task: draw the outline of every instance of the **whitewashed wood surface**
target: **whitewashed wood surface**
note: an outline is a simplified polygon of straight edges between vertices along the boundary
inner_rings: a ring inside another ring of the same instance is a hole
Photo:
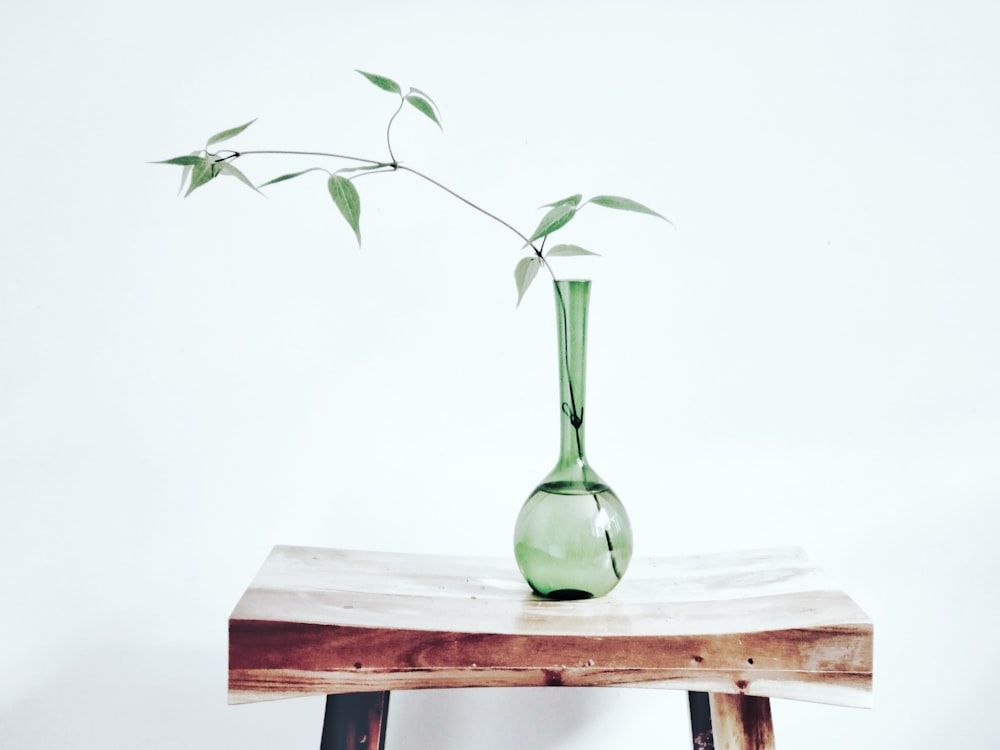
[[[605,598],[555,603],[533,596],[510,559],[451,557],[276,546],[233,611],[230,621],[230,702],[238,703],[308,694],[441,687],[566,685],[630,685],[788,698],[862,707],[870,704],[873,628],[870,619],[849,596],[832,585],[801,549],[788,548],[634,560],[622,583]]]

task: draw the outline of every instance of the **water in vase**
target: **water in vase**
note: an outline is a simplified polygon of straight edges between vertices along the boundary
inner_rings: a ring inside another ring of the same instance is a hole
[[[538,593],[552,599],[576,599],[602,595],[615,587],[627,568],[632,552],[632,542],[628,517],[620,500],[605,483],[552,482],[540,484],[524,504],[515,533],[515,555],[529,585]]]
[[[632,555],[632,534],[628,516],[620,500],[589,464],[585,456],[585,374],[587,323],[590,282],[577,280],[555,281],[559,350],[561,443],[557,464],[528,497],[520,511],[515,528],[514,551],[520,571],[535,592],[551,599],[575,599],[601,596],[611,591],[624,575]]]

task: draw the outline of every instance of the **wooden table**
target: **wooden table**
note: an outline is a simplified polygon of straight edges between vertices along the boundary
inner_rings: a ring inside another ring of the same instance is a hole
[[[229,703],[243,703],[314,694],[329,695],[321,749],[383,747],[389,691],[424,688],[559,686],[639,686],[708,693],[716,750],[773,748],[770,697],[868,708],[871,699],[873,625],[852,598],[833,586],[801,550],[790,548],[634,560],[622,583],[604,598],[554,603],[532,595],[511,559],[431,556],[280,546],[275,547],[230,616]]]

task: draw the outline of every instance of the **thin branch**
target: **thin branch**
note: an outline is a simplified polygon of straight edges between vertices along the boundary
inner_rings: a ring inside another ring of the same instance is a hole
[[[381,173],[398,170],[408,172],[417,176],[502,225],[514,233],[530,247],[555,281],[556,277],[552,268],[543,254],[544,238],[541,247],[535,244],[524,234],[511,224],[422,172],[397,162],[392,153],[390,144],[390,155],[393,159],[391,163],[364,158],[327,152],[288,150],[264,150],[234,151],[217,161],[228,161],[249,155],[296,155],[343,159],[371,165],[379,168],[384,167],[388,169],[376,169],[373,173]],[[387,127],[387,143],[389,133]]]
[[[400,104],[396,111],[389,120],[386,129],[386,142],[391,162],[397,163],[392,147],[390,134],[393,123],[396,118],[402,110],[405,102],[404,96],[400,95]]]
[[[504,226],[514,233],[524,241],[526,245],[530,245],[535,253],[542,259],[541,251],[529,239],[529,238],[512,225],[499,217],[471,201],[434,179],[414,169],[402,164],[397,164],[397,169],[411,173],[434,185],[469,206]]]
[[[224,158],[224,160],[233,159],[248,155],[290,155],[313,156],[342,159],[380,166],[386,163],[383,161],[375,160],[352,156],[327,152],[305,151],[277,150],[249,150],[251,151],[234,152],[229,156]]]

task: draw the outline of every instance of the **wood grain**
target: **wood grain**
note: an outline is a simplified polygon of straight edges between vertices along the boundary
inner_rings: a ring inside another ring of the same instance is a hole
[[[869,706],[872,674],[872,624],[863,611],[796,548],[634,560],[625,580],[606,598],[556,603],[532,595],[511,561],[504,559],[413,555],[276,546],[230,618],[230,702],[239,703],[309,694],[452,687],[575,685],[580,686],[624,685],[788,698],[851,706]]]

